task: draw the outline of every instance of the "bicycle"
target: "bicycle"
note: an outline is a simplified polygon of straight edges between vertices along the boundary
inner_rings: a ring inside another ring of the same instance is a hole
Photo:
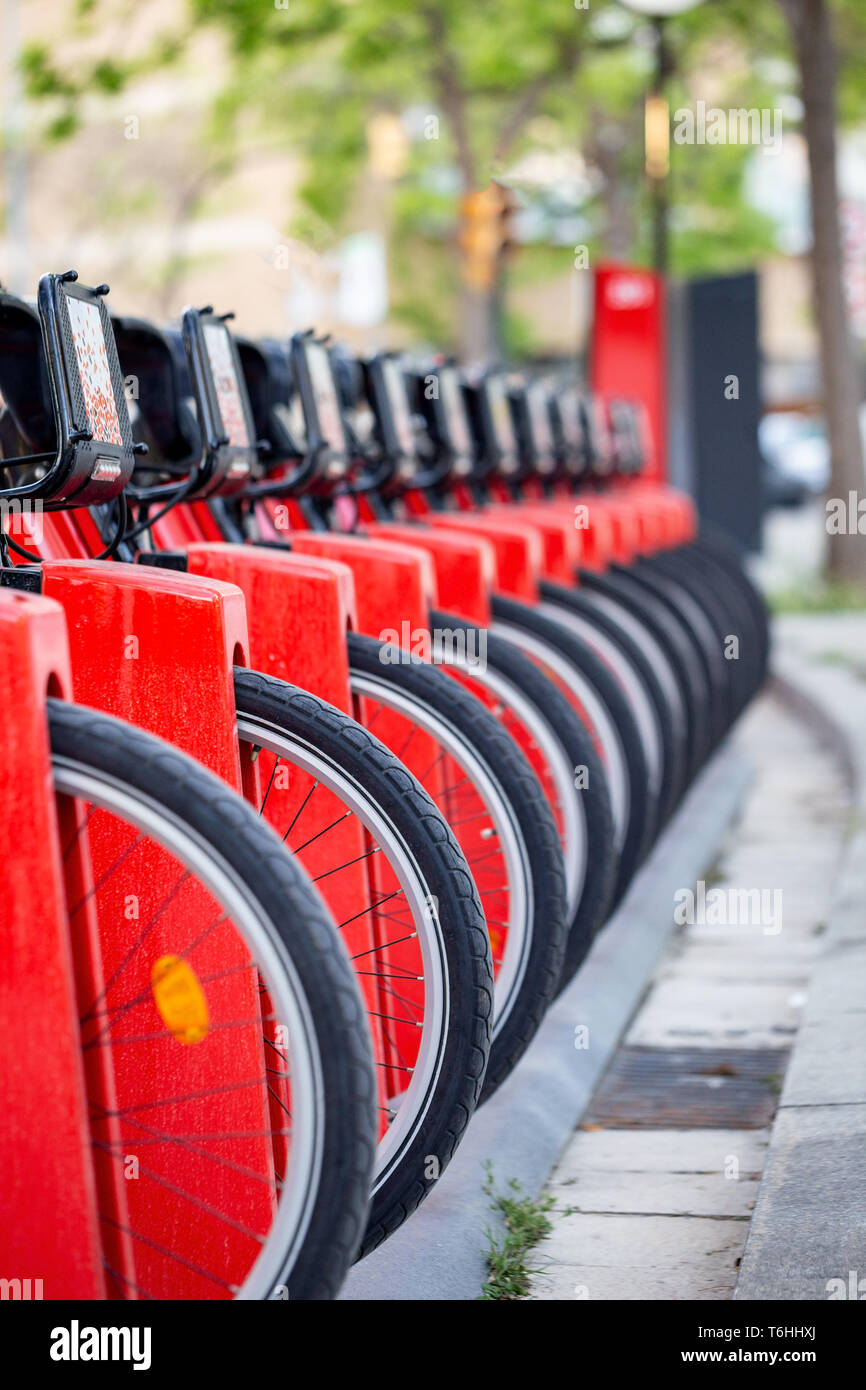
[[[69,681],[59,606],[4,586],[0,592],[0,643],[4,697],[3,838],[9,872],[3,908],[7,968],[0,979],[0,1011],[13,1061],[7,1071],[3,1138],[4,1268],[26,1267],[37,1249],[47,1298],[334,1298],[364,1232],[376,1135],[374,1070],[356,978],[321,898],[271,830],[231,788],[176,749],[131,725],[60,698]],[[26,817],[13,816],[12,787],[28,797]],[[47,1132],[39,1114],[48,1091],[54,1120]]]
[[[313,871],[335,913],[338,928],[355,941],[355,970],[364,988],[379,1077],[380,1138],[365,1251],[395,1228],[425,1195],[435,1179],[425,1174],[434,1156],[438,1173],[444,1170],[466,1126],[481,1089],[488,1054],[492,989],[489,946],[472,877],[450,831],[428,797],[394,757],[341,711],[279,681],[238,670],[234,684],[238,703],[238,742],[244,767],[255,762],[271,790],[258,808]],[[35,414],[44,424],[49,405],[39,395],[39,383],[51,375],[58,399],[69,398],[69,380],[81,371],[73,346],[59,338],[43,357],[38,318],[24,306],[14,305],[22,331],[13,359],[21,366],[23,347],[29,354],[29,371],[10,371],[11,351],[3,355],[0,380],[10,416],[20,429]],[[119,488],[132,471],[125,469],[101,480],[105,485],[93,514],[67,509],[56,519],[46,514],[43,550],[74,545],[80,555],[94,553],[93,531],[107,534],[106,554],[129,554],[141,516],[130,526]],[[199,487],[206,490],[244,464],[234,445],[217,444],[180,485],[190,496]],[[129,448],[119,365],[113,359],[114,405]],[[48,276],[41,286],[42,298],[67,296],[74,280]],[[59,453],[77,445],[71,423],[58,412]],[[100,313],[103,349],[115,359],[110,320]],[[285,788],[276,770],[279,760],[299,773]],[[5,460],[26,474],[33,458]],[[103,305],[104,296],[78,288],[77,293]],[[367,863],[376,857],[378,877],[366,877]],[[411,997],[388,978],[411,983]],[[154,505],[140,495],[132,503],[139,508]],[[99,454],[111,459],[112,452],[100,439]],[[161,495],[156,509],[164,508],[170,486]]]

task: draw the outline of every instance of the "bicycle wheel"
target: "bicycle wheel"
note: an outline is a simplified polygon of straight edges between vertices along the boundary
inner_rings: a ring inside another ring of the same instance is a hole
[[[680,548],[685,552],[713,560],[728,576],[738,589],[750,611],[759,637],[759,680],[763,683],[769,660],[770,644],[769,616],[767,606],[761,594],[745,568],[743,553],[732,539],[721,530],[703,521],[700,533],[691,546]]]
[[[648,562],[640,561],[630,567],[611,565],[609,577],[658,600],[669,614],[675,614],[684,628],[688,631],[697,650],[709,686],[710,700],[704,716],[709,719],[711,747],[717,745],[729,726],[731,714],[731,688],[723,652],[723,639],[705,609],[690,592],[679,583],[660,573]]]
[[[261,673],[235,668],[235,693],[242,758],[258,763],[265,788],[261,810],[324,894],[359,978],[373,1038],[380,1122],[370,1215],[361,1250],[366,1254],[396,1229],[435,1184],[456,1149],[480,1095],[488,1059],[493,1012],[493,984],[489,942],[474,881],[449,827],[425,791],[393,754],[349,716],[304,691]]]
[[[568,931],[564,867],[555,820],[532,770],[512,740],[480,701],[430,664],[370,637],[348,634],[351,689],[363,705],[363,723],[399,753],[445,815],[475,878],[491,942],[495,986],[492,1042],[482,1099],[488,1098],[514,1067],[536,1032],[560,981]]]
[[[614,891],[617,863],[611,805],[605,773],[589,733],[557,686],[513,644],[485,630],[485,663],[467,662],[465,653],[481,651],[482,631],[454,616],[433,611],[429,617],[438,630],[464,631],[463,656],[456,642],[440,653],[444,667],[488,706],[492,714],[530,762],[554,814],[564,860],[569,931],[558,990],[562,990],[580,967],[598,930],[606,920]]]
[[[652,559],[656,567],[689,587],[712,617],[722,616],[722,644],[726,651],[730,650],[729,637],[738,637],[737,657],[729,661],[731,683],[736,687],[735,715],[739,713],[761,684],[765,672],[766,654],[766,632],[760,616],[755,613],[751,592],[741,584],[741,574],[718,562],[714,554],[694,550],[671,552]]]
[[[318,894],[270,830],[229,787],[180,752],[140,730],[89,709],[48,700],[48,725],[67,898],[107,1295],[120,1298],[332,1298],[355,1254],[363,1232],[375,1145],[374,1075],[362,1004],[348,960]]]
[[[629,696],[638,721],[654,785],[658,794],[660,824],[665,824],[685,786],[687,767],[686,715],[673,679],[665,686],[655,666],[647,658],[645,651],[622,626],[600,611],[578,590],[542,581],[540,587],[542,612],[562,623],[589,644],[612,670]]]
[[[646,758],[636,719],[625,696],[616,681],[586,644],[559,624],[526,605],[498,595],[492,599],[493,629],[539,663],[564,693],[581,711],[598,739],[611,792],[619,861],[614,904],[620,901],[652,841],[657,815],[657,801],[652,795]]]
[[[696,641],[678,615],[654,595],[631,580],[626,572],[616,575],[580,569],[578,576],[580,590],[597,611],[620,624],[646,652],[659,677],[668,683],[666,673],[672,673],[684,704],[686,716],[689,779],[693,778],[711,752],[711,729],[710,724],[711,686]]]

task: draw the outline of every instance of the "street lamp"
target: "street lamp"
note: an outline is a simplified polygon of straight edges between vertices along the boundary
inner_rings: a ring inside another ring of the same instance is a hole
[[[673,68],[673,59],[666,42],[666,19],[695,7],[702,0],[621,0],[622,4],[634,12],[652,18],[655,37],[656,63],[653,81],[645,103],[645,166],[650,185],[653,214],[653,265],[658,272],[665,273],[668,267],[668,230],[670,127],[669,109],[665,89]]]

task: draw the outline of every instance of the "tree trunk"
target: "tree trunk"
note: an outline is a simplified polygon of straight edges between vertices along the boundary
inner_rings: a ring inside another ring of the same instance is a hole
[[[495,291],[477,290],[463,283],[460,296],[459,343],[460,357],[465,362],[487,362],[499,356],[500,346],[498,339],[497,307]]]
[[[821,350],[824,401],[831,458],[830,494],[847,502],[850,490],[861,496],[865,485],[858,416],[860,384],[844,293],[836,163],[836,59],[828,0],[781,0],[791,27],[800,74],[810,174],[813,236],[812,262],[813,286]],[[866,586],[866,539],[856,533],[856,515],[854,533],[829,536],[829,572],[834,578]]]

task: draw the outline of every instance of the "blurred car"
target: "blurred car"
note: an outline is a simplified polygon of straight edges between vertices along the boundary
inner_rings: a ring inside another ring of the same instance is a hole
[[[759,426],[759,444],[763,462],[762,475],[763,490],[767,507],[802,505],[808,498],[818,496],[825,492],[830,480],[830,460],[829,447],[824,420],[820,417],[793,412],[770,412],[763,416]]]

